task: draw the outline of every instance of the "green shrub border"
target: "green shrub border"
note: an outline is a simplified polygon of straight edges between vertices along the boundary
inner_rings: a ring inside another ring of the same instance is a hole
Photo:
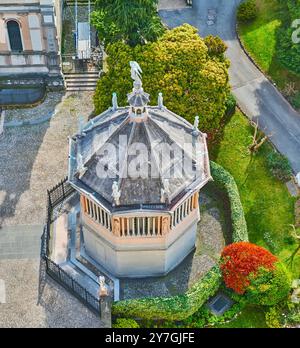
[[[202,307],[207,300],[217,292],[221,284],[222,278],[219,266],[215,265],[206,275],[193,285],[185,294],[169,297],[163,297],[145,298],[128,300],[124,300],[113,303],[112,308],[112,314],[116,317],[139,319],[180,321],[189,317]],[[232,225],[233,242],[244,241],[248,241],[247,227],[237,186],[232,176],[221,166],[211,161],[210,163],[212,176],[216,185],[228,195],[230,204]]]
[[[218,266],[214,266],[202,279],[194,284],[185,294],[169,297],[141,298],[142,299],[125,300],[114,303],[112,307],[112,312],[115,316],[138,319],[146,319],[159,320],[159,319],[180,321],[185,319],[197,311],[208,299],[211,296],[216,292],[221,284],[221,273]]]
[[[231,174],[218,164],[212,161],[210,161],[211,174],[216,185],[222,192],[223,190],[228,197],[230,207],[230,211],[232,230],[232,242],[248,241],[248,233],[247,226],[242,205],[239,193],[238,188],[234,179]]]

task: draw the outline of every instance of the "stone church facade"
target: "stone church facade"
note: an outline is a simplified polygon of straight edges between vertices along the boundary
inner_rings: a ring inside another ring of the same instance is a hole
[[[19,85],[24,84],[31,78],[30,84],[34,83],[34,79],[43,79],[47,86],[57,87],[63,85],[60,66],[60,56],[61,16],[62,4],[62,0],[2,0],[0,4],[0,76],[3,85],[5,81],[9,84],[15,83]]]

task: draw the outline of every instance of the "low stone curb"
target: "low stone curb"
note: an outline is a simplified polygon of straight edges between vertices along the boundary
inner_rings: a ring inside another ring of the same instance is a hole
[[[38,125],[46,122],[52,118],[55,114],[55,111],[54,113],[51,111],[46,115],[36,119],[31,120],[15,121],[10,121],[5,123],[4,126],[8,128],[18,127],[29,126]]]

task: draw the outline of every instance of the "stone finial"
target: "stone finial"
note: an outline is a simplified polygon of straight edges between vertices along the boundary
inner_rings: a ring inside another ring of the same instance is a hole
[[[86,168],[83,161],[83,157],[82,154],[79,153],[77,157],[78,169],[79,177],[81,177],[85,174],[86,170]]]
[[[113,221],[113,234],[119,237],[120,237],[120,233],[121,229],[120,228],[120,219],[118,218],[114,218]]]
[[[170,194],[169,179],[164,179],[164,182],[163,183],[165,192],[168,196]]]
[[[119,205],[120,204],[120,200],[121,192],[118,187],[118,182],[116,181],[114,181],[112,187],[112,196],[116,205]]]
[[[116,111],[118,108],[117,94],[114,92],[112,95],[112,107],[113,111]]]
[[[162,219],[162,235],[164,236],[169,232],[170,226],[170,222],[169,217],[165,216]]]
[[[142,70],[139,64],[135,61],[130,61],[131,73],[131,78],[133,79],[134,83],[134,89],[137,90],[141,89],[142,85],[141,75],[142,71]]]
[[[300,171],[296,176],[296,181],[299,188],[300,188]]]
[[[158,94],[158,106],[160,109],[164,108],[163,101],[163,96],[161,92]]]
[[[199,126],[199,116],[195,116],[194,125],[194,129],[197,130],[198,130]]]
[[[162,187],[161,189],[161,197],[160,201],[161,203],[165,203],[166,199],[165,191]]]
[[[99,276],[99,296],[100,298],[107,297],[108,295],[108,287],[106,283],[105,278],[104,276]]]
[[[164,179],[163,182],[163,188],[161,188],[161,203],[165,203],[169,200],[170,192],[169,181],[168,179]]]

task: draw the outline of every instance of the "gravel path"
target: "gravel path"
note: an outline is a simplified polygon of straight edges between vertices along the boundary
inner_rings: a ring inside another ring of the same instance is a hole
[[[78,130],[78,116],[83,115],[86,119],[93,111],[92,92],[77,94],[60,95],[60,101],[58,102],[58,94],[53,97],[52,93],[44,104],[32,109],[15,111],[14,113],[21,112],[26,113],[26,117],[34,117],[44,113],[43,106],[45,106],[45,112],[49,111],[50,105],[56,105],[56,113],[50,121],[40,125],[5,129],[4,135],[0,140],[0,151],[1,155],[0,166],[0,226],[11,225],[43,224],[45,213],[46,191],[67,175],[68,155],[68,136],[72,135]]]
[[[48,277],[42,288],[41,296],[39,296],[39,259],[34,260],[25,259],[21,260],[0,260],[0,279],[4,280],[6,292],[6,303],[0,303],[0,328],[8,327],[35,328],[48,327],[52,328],[79,327],[102,327],[103,325],[99,318],[95,315],[59,285]]]

